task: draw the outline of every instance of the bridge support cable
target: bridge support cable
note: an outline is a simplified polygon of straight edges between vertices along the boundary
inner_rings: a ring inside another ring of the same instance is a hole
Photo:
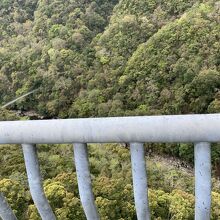
[[[88,156],[87,148],[87,144],[78,143],[74,143],[73,146],[74,151],[74,155],[76,170],[78,185],[80,197],[81,202],[86,216],[87,220],[99,220],[100,218],[96,207],[95,202],[94,196],[92,190],[92,186],[90,174]]]
[[[53,212],[45,195],[43,188],[42,182],[37,154],[37,150],[35,145],[29,144],[22,144],[23,151],[25,163],[28,179],[30,190],[33,200],[40,215],[42,219],[43,220],[55,220],[56,218]]]
[[[211,148],[210,143],[202,142],[200,143],[196,143],[194,148],[195,164],[195,220],[210,220],[211,198]]]
[[[147,175],[146,168],[145,155],[143,143],[130,143],[131,162],[132,168],[133,186],[135,203],[136,211],[138,220],[150,220],[150,213],[148,199]]]
[[[0,193],[0,216],[2,219],[3,220],[17,220],[17,219],[12,210],[7,201],[3,195],[4,194]]]

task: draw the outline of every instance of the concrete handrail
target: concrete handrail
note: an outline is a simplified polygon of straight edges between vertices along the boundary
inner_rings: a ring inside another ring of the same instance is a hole
[[[40,120],[30,121],[8,121],[0,122],[0,144],[21,144],[23,147],[28,178],[32,196],[38,210],[43,220],[47,220],[56,219],[45,197],[41,181],[39,165],[37,161],[37,157],[35,144],[44,144],[74,143],[74,153],[80,197],[87,220],[100,220],[98,211],[95,205],[95,199],[92,190],[92,183],[89,168],[89,163],[87,151],[87,143],[130,143],[131,160],[135,203],[138,220],[150,220],[150,213],[148,201],[146,165],[144,149],[144,143],[148,142],[161,143],[194,143],[195,147],[195,220],[209,220],[211,207],[211,143],[216,142],[220,142],[220,114],[206,114],[201,115],[186,115],[152,116],[121,117],[99,118],[75,119]],[[8,220],[5,216],[5,210],[7,215],[12,216],[13,214],[10,207],[6,209],[3,202],[0,206],[0,215],[4,220]],[[37,186],[33,180],[38,179]],[[34,178],[32,174],[36,174]]]
[[[66,119],[44,120],[22,121],[8,121],[0,122],[0,144],[20,144],[24,143],[28,144],[51,143],[107,143],[140,142],[158,142],[162,143],[179,142],[220,142],[220,114],[209,114],[205,115],[184,115],[162,116],[148,116],[126,117],[95,118],[79,119]]]

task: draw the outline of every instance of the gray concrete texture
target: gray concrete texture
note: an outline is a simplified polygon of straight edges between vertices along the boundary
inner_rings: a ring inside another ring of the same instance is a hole
[[[0,122],[0,144],[8,143],[9,144],[24,144],[53,143],[107,143],[140,142],[159,142],[163,143],[174,142],[220,142],[220,114],[209,114],[207,115],[184,115],[162,116],[148,116],[126,117],[95,118],[81,119],[66,119],[48,120]]]

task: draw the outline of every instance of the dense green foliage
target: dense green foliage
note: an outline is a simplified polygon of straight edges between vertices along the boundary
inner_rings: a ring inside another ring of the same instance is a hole
[[[219,63],[220,39],[219,8],[211,5],[201,4],[199,7],[191,11],[180,18],[164,27],[159,31],[146,43],[141,45],[133,55],[128,63],[121,82],[123,90],[126,91],[126,106],[130,109],[139,109],[145,111],[144,113],[151,114],[156,112],[160,114],[198,113],[211,112],[218,112],[218,91],[220,84],[220,61]],[[128,89],[126,85],[130,85]]]
[[[219,53],[220,47],[219,2],[214,0],[204,3],[198,0],[183,0],[173,1],[147,0],[95,1],[72,0],[66,1],[8,1],[1,2],[0,17],[0,74],[0,102],[6,102],[33,89],[39,88],[38,92],[10,107],[15,109],[34,110],[47,117],[83,117],[121,115],[168,114],[219,112],[219,66],[220,62]]]
[[[36,88],[41,88],[38,94],[16,104],[13,108],[26,109],[35,109],[44,115],[50,117],[55,116],[68,117],[67,110],[80,91],[86,84],[86,76],[94,56],[94,49],[90,44],[93,38],[99,33],[103,31],[108,22],[108,18],[116,1],[104,1],[100,0],[94,1],[75,0],[63,1],[30,1],[1,1],[0,14],[1,23],[0,30],[0,71],[0,102],[5,102],[19,95]]]
[[[137,115],[204,113],[220,112],[220,2],[216,0],[107,0],[0,0],[0,105],[37,88],[36,92],[10,106],[11,110],[34,111],[47,118],[58,118]],[[136,220],[132,190],[129,151],[121,146],[90,146],[90,159],[94,191],[100,214],[103,220],[127,219]],[[72,162],[72,146],[54,146],[42,145],[38,148],[42,174],[45,180],[44,185],[46,194],[59,219],[85,219],[79,199],[77,187],[75,169]],[[193,179],[191,175],[154,159],[148,161],[149,183],[149,193],[152,218],[156,220],[167,219],[177,220],[193,219]],[[4,192],[19,219],[39,220],[39,216],[29,194],[21,149],[17,146],[0,145],[0,191]],[[147,145],[147,150],[177,156],[192,163],[193,157],[193,147],[185,144],[162,145]],[[214,181],[212,212],[212,219],[220,219],[220,193],[215,179]],[[0,120],[15,120],[19,118],[13,112],[0,109]],[[220,155],[219,146],[213,146],[213,160],[218,166]]]

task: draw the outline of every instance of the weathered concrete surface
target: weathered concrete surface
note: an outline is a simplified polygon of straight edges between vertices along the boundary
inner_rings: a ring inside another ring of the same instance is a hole
[[[0,218],[2,218],[2,220],[17,220],[17,219],[9,205],[2,193],[0,193]]]
[[[88,157],[87,148],[87,144],[75,143],[73,147],[74,151],[74,156],[76,169],[78,185],[80,197],[81,202],[86,216],[87,220],[99,220],[100,218],[96,208],[94,196],[92,190],[92,186],[90,174]]]
[[[135,203],[136,211],[138,220],[150,220],[150,215],[148,199],[147,175],[146,169],[146,165],[144,147],[142,143],[130,143],[131,161],[132,166],[133,186]]]
[[[208,114],[206,115],[183,115],[165,116],[121,117],[99,118],[77,119],[40,120],[36,121],[24,121],[0,122],[0,144],[25,143],[83,143],[87,143],[128,142],[208,142],[220,142],[220,114]]]
[[[211,206],[211,148],[209,143],[196,143],[194,148],[195,156],[195,220],[210,220]]]
[[[43,220],[56,220],[56,218],[50,206],[44,193],[42,182],[39,165],[37,155],[37,150],[35,145],[25,144],[22,145],[22,146],[25,162],[26,169],[27,173],[30,190],[33,200],[40,215],[42,219]]]

